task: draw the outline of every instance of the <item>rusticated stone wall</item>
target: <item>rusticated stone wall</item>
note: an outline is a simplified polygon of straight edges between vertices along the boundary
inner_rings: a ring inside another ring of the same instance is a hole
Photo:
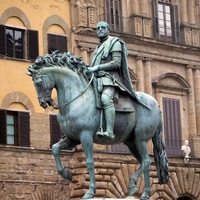
[[[20,199],[33,200],[42,200],[46,199],[50,200],[54,200],[58,199],[63,200],[69,200],[69,181],[64,180],[57,172],[53,156],[50,150],[35,149],[16,147],[6,147],[0,146],[0,200],[16,200]],[[68,161],[71,157],[71,153],[62,152],[61,155],[64,167],[68,167]]]
[[[191,158],[188,164],[184,164],[183,158],[169,158],[170,179],[168,183],[169,184],[161,185],[158,182],[157,173],[155,165],[153,156],[151,156],[152,164],[150,167],[150,178],[152,193],[151,200],[159,199],[171,200],[175,200],[179,197],[189,197],[195,200],[200,200],[200,164],[199,159]],[[95,164],[95,174],[97,189],[95,197],[118,198],[123,198],[127,197],[127,187],[129,183],[129,178],[136,170],[139,166],[137,161],[133,157],[132,155],[124,154],[117,154],[109,153],[95,152],[94,156]],[[70,185],[70,192],[71,200],[77,200],[87,191],[89,184],[89,176],[86,167],[85,157],[83,151],[74,153],[70,163],[71,172],[73,173],[73,179]],[[138,181],[138,190],[135,196],[136,198],[140,197],[143,191],[144,187],[144,180],[143,175]]]
[[[88,171],[86,167],[85,156],[83,151],[79,150],[75,152],[65,151],[61,152],[61,158],[63,166],[67,168],[70,168],[73,175],[73,178],[71,182],[65,180],[57,173],[55,163],[52,155],[51,150],[47,150],[16,147],[8,147],[0,146],[0,199],[5,200],[17,200],[21,199],[32,200],[42,200],[46,199],[51,200],[79,200],[88,189],[89,183],[89,178]],[[95,176],[97,187],[95,198],[117,198],[121,199],[127,197],[127,188],[130,176],[134,173],[139,166],[138,162],[133,157],[131,154],[119,154],[102,151],[94,151],[95,171]],[[153,156],[151,156],[152,164],[150,167],[150,178],[152,193],[150,200],[160,199],[173,200],[183,196],[188,197],[193,200],[200,200],[200,164],[199,160],[195,158],[191,158],[189,163],[185,164],[182,158],[168,158],[169,160],[170,179],[167,185],[159,185],[158,182],[157,173]],[[134,198],[138,199],[141,195],[144,188],[144,180],[142,176],[138,181],[138,190]]]

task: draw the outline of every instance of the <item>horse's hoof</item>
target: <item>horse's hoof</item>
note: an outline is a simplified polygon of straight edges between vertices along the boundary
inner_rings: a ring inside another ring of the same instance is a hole
[[[146,190],[141,197],[140,200],[149,200],[151,193],[151,191],[150,190]]]
[[[135,185],[133,186],[128,188],[128,196],[131,196],[136,193],[137,189],[137,186]]]
[[[72,175],[70,171],[65,169],[63,169],[61,173],[60,173],[63,178],[71,181],[72,179]]]
[[[139,199],[142,200],[149,200],[149,196],[143,196]]]
[[[90,199],[94,197],[94,193],[92,192],[86,192],[82,199],[83,200],[85,200]]]

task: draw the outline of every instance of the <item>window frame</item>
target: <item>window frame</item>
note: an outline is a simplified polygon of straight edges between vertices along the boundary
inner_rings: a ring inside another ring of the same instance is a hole
[[[158,22],[159,27],[160,39],[171,41],[175,40],[174,39],[174,31],[172,29],[173,25],[172,16],[172,6],[170,4],[162,3],[158,2]],[[160,11],[162,10],[159,10],[159,6],[162,6],[163,12]],[[170,17],[170,21],[168,20],[166,16],[168,14]],[[172,31],[171,32],[171,36],[168,35],[168,30]],[[168,21],[170,23],[170,27],[169,29],[167,25]],[[163,19],[159,17],[160,13],[161,14],[162,12],[162,15]],[[164,31],[164,34],[161,33],[161,27]],[[169,14],[166,10],[166,8],[169,8]],[[159,23],[162,21],[163,21],[163,26]]]
[[[163,1],[157,0],[153,0],[153,24],[154,38],[159,39],[166,41],[180,43],[181,41],[180,27],[179,18],[178,9],[178,5],[174,5],[170,2],[172,1],[164,0]],[[169,37],[161,35],[159,29],[159,15],[158,8],[159,4],[162,5],[166,5],[170,6],[170,11],[171,23],[172,37]]]
[[[30,114],[29,112],[21,111],[14,111],[2,109],[0,109],[0,125],[1,123],[0,130],[0,145],[18,146],[29,147],[30,147]],[[13,115],[14,117],[14,124],[15,122],[14,129],[14,144],[8,144],[7,139],[8,134],[7,133],[7,115]]]
[[[16,28],[10,25],[10,26],[8,25],[0,24],[0,33],[1,31],[0,40],[0,55],[2,55],[8,58],[12,59],[27,60],[27,59],[32,61],[36,59],[38,57],[39,53],[39,44],[38,31],[36,30],[30,30],[23,27],[21,28]],[[23,58],[18,58],[7,56],[7,52],[6,37],[6,28],[14,30],[19,30],[23,32]]]
[[[24,43],[25,39],[24,40],[25,35],[25,31],[24,29],[16,28],[8,26],[7,25],[5,29],[6,31],[6,56],[13,58],[20,59],[24,59],[25,57],[25,52],[24,54],[25,50],[24,52],[25,47]],[[22,44],[21,50],[19,50],[17,49],[15,44],[17,40],[16,37],[16,32],[20,32],[21,34],[22,42],[21,46]],[[8,44],[7,34],[7,30],[10,30],[10,33],[12,30],[13,39],[13,43],[12,47],[9,47]],[[12,55],[11,53],[12,56],[11,57],[8,53],[8,50],[12,51]],[[17,56],[17,52],[21,52],[21,57],[19,57]]]

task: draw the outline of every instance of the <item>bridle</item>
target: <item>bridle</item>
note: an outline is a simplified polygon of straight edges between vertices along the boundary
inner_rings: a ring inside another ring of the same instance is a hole
[[[51,105],[54,109],[60,109],[61,106],[66,106],[68,105],[78,98],[84,94],[91,84],[93,80],[94,76],[94,73],[92,73],[92,76],[89,82],[86,86],[79,94],[69,101],[63,104],[59,105],[57,105],[51,97],[47,95],[44,97],[45,99],[50,98],[51,100]],[[42,81],[45,88],[46,88],[46,84],[47,85],[45,80],[43,76],[44,76],[43,69],[41,74],[42,78]],[[52,78],[50,77],[49,76],[45,74],[45,75],[49,77],[50,80]],[[43,97],[38,97],[38,99],[40,99]],[[46,89],[45,92],[46,94]]]

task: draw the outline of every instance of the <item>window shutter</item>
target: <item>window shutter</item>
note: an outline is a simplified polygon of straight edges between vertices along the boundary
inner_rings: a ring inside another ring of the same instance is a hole
[[[57,36],[58,38],[58,50],[61,52],[67,52],[67,37],[63,36]]]
[[[34,60],[38,57],[39,53],[38,37],[38,31],[32,30],[27,30],[27,39],[28,49],[27,47],[28,51],[28,59],[33,60]]]
[[[58,142],[61,136],[60,129],[57,119],[57,115],[50,115],[50,147],[52,147],[52,145]]]
[[[164,129],[166,144],[166,150],[168,155],[178,155],[180,154],[180,150],[182,143],[181,123],[180,108],[180,101],[176,99],[163,98],[163,103],[164,125]]]
[[[6,55],[6,30],[4,25],[0,25],[0,34],[1,32],[0,39],[0,54],[5,55]]]
[[[105,16],[106,22],[110,24],[111,20],[110,7],[110,1],[109,0],[105,0]]]
[[[154,37],[158,39],[159,39],[160,35],[159,33],[159,29],[158,14],[158,0],[153,0],[153,11],[154,17],[153,15],[154,19],[153,23]]]
[[[115,0],[109,1],[111,0],[105,0],[105,18],[107,22],[110,26],[110,29],[114,31],[121,31],[123,30],[122,15],[122,1],[120,0]]]
[[[172,5],[172,10],[174,22],[174,34],[175,42],[180,43],[180,27],[179,23],[178,10],[178,5]]]
[[[19,112],[18,115],[18,121],[19,131],[18,135],[19,141],[19,146],[29,147],[30,145],[30,117],[28,112]]]
[[[6,115],[6,110],[0,110],[0,144],[6,144],[6,132],[7,128]]]
[[[56,50],[57,50],[57,40],[56,35],[50,34],[48,34],[48,52],[51,53]]]

